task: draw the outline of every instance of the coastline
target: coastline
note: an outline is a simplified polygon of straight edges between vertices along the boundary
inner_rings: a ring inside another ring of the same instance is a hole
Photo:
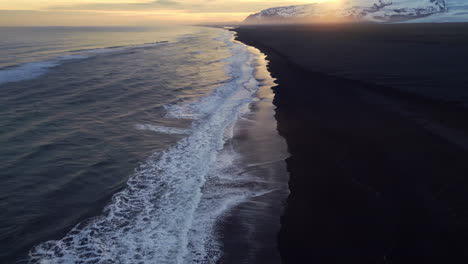
[[[464,213],[468,204],[464,192],[468,183],[463,174],[468,170],[466,163],[468,155],[465,145],[466,128],[461,119],[465,110],[457,107],[449,111],[453,106],[446,103],[431,104],[420,97],[373,84],[370,80],[354,80],[312,71],[299,63],[299,55],[310,59],[316,54],[294,45],[296,55],[292,54],[286,45],[277,45],[281,40],[281,34],[275,34],[275,28],[264,27],[240,27],[236,29],[238,40],[261,50],[270,62],[269,70],[279,85],[274,88],[275,95],[276,117],[280,134],[285,137],[291,157],[286,160],[290,178],[289,184],[291,192],[282,221],[279,243],[283,263],[300,263],[305,259],[312,263],[412,263],[416,261],[428,263],[442,263],[450,260],[454,263],[468,259],[467,244],[468,226],[464,220]],[[441,119],[449,130],[455,126],[462,129],[457,138],[442,129],[438,131],[429,125],[423,125],[428,119],[436,125]],[[415,112],[408,112],[403,106],[412,105],[427,118],[422,120],[410,117]],[[291,25],[289,36],[300,38]],[[455,112],[455,117],[445,118]]]
[[[179,69],[184,66],[198,73],[194,78],[212,83],[200,87],[189,85],[184,92],[201,94],[189,100],[175,100],[170,105],[165,99],[161,120],[154,122],[131,123],[130,130],[139,133],[149,132],[151,142],[168,135],[181,136],[178,140],[146,158],[130,176],[124,188],[114,194],[104,210],[96,216],[77,223],[70,231],[54,240],[37,242],[21,262],[115,262],[130,263],[134,262],[197,263],[216,263],[222,256],[222,263],[274,263],[279,261],[279,254],[269,254],[277,248],[276,234],[279,229],[280,217],[288,192],[286,167],[284,160],[287,155],[285,141],[277,133],[270,87],[275,84],[267,71],[264,56],[258,50],[235,41],[232,32],[210,30],[204,34],[197,34],[192,38],[164,47],[169,50],[185,50],[180,56],[190,56],[194,64],[170,64]],[[161,126],[156,124],[166,122],[178,125]]]
[[[277,130],[277,122],[275,118],[275,108],[272,102],[274,96],[272,88],[276,84],[267,69],[268,62],[260,51],[252,47],[248,47],[251,53],[257,57],[255,73],[255,78],[260,85],[254,101],[249,105],[249,111],[237,120],[234,126],[232,139],[227,142],[225,148],[240,154],[235,163],[238,164],[240,170],[234,178],[234,185],[248,186],[248,189],[257,190],[255,195],[243,200],[225,212],[218,222],[217,229],[222,247],[222,257],[215,263],[236,263],[277,264],[281,263],[278,248],[277,234],[280,228],[280,218],[284,210],[285,203],[289,193],[288,186],[288,176],[285,159],[289,156],[284,138],[280,136]]]

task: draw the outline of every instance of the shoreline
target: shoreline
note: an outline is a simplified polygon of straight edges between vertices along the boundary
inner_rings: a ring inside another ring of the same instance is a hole
[[[233,32],[217,32],[207,35],[197,35],[198,42],[188,40],[186,44],[208,45],[207,52],[220,48],[220,54],[213,51],[210,57],[199,56],[200,61],[194,60],[197,72],[207,71],[206,81],[213,82],[211,91],[188,86],[190,92],[197,92],[202,95],[191,100],[179,100],[163,112],[164,116],[161,121],[171,120],[179,126],[159,126],[144,122],[150,129],[151,140],[158,139],[152,132],[159,132],[179,135],[181,128],[184,133],[181,138],[159,152],[154,152],[141,163],[126,182],[125,188],[114,194],[104,210],[95,217],[79,222],[60,238],[38,242],[29,252],[28,262],[48,261],[57,262],[89,261],[140,262],[214,262],[221,255],[219,235],[224,239],[225,234],[221,233],[217,221],[224,216],[234,207],[237,220],[231,252],[242,258],[247,251],[241,250],[238,244],[255,246],[249,252],[249,260],[272,256],[264,253],[276,247],[276,238],[273,234],[279,229],[280,208],[283,204],[276,201],[286,198],[287,184],[283,152],[286,145],[276,132],[276,122],[273,116],[270,87],[273,83],[271,77],[254,75],[257,67],[266,70],[259,52],[233,40]],[[258,229],[244,233],[241,227],[245,224],[248,229]],[[129,128],[138,132],[143,131],[133,124]],[[219,42],[212,42],[212,37],[218,37]],[[236,235],[242,235],[243,240],[236,240]],[[190,121],[190,127],[181,126]],[[204,46],[194,49],[204,51]],[[238,212],[243,213],[243,217],[238,217]],[[252,110],[247,111],[251,102]]]
[[[246,186],[250,189],[257,190],[255,195],[245,199],[231,208],[222,216],[217,224],[217,231],[222,247],[222,257],[215,263],[236,263],[277,264],[281,263],[278,249],[277,237],[280,227],[280,220],[289,191],[287,186],[288,178],[285,160],[288,155],[285,140],[278,133],[274,106],[272,102],[274,96],[271,88],[275,86],[274,81],[267,70],[268,62],[258,50],[248,46],[250,52],[257,56],[257,66],[255,72],[255,78],[259,83],[259,88],[254,101],[249,106],[249,112],[240,117],[234,125],[233,138],[227,142],[225,148],[231,149],[240,155],[237,161],[240,171],[233,179],[238,181],[234,185]]]
[[[402,106],[402,97],[412,104],[412,97],[394,96],[379,92],[384,88],[369,82],[356,81],[311,71],[295,62],[299,57],[284,52],[287,46],[275,45],[281,42],[279,35],[274,35],[274,27],[241,27],[234,30],[239,41],[257,48],[267,55],[271,75],[277,79],[278,86],[274,88],[275,95],[276,117],[280,134],[286,139],[291,157],[286,160],[289,173],[291,194],[283,217],[279,241],[283,263],[299,263],[306,258],[312,263],[412,263],[416,260],[428,263],[441,263],[448,260],[458,261],[467,259],[467,224],[463,222],[464,209],[467,204],[463,187],[468,185],[463,175],[468,169],[466,162],[468,156],[464,141],[447,141],[447,135],[434,133],[434,129],[420,125],[427,120],[442,120],[448,128],[458,125],[465,130],[458,107],[445,113],[445,107],[436,107],[432,104],[419,104],[417,110],[426,115],[427,119],[420,122],[399,110]],[[296,47],[296,53],[311,57],[310,51]],[[451,112],[460,114],[460,118],[444,119]],[[272,31],[259,36],[258,31],[265,30]],[[466,139],[461,132],[461,140]]]

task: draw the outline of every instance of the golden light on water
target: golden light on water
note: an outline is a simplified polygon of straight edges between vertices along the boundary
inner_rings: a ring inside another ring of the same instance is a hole
[[[324,2],[339,2],[335,0],[322,0],[308,1],[298,0],[294,1],[240,0],[223,1],[219,0],[206,1],[202,0],[76,0],[0,0],[0,26],[26,26],[30,25],[61,26],[86,25],[142,25],[166,23],[191,23],[231,21],[241,21],[250,14],[272,7]]]

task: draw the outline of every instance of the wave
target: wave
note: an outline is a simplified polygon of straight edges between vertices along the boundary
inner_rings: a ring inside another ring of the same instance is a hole
[[[101,48],[93,49],[86,49],[74,50],[70,52],[85,52],[89,54],[104,53],[116,52],[124,50],[132,49],[147,48],[158,46],[169,43],[169,41],[159,41],[157,42],[152,42],[141,44],[135,45],[131,45],[123,46],[125,45],[119,46],[114,46]]]
[[[1,69],[0,70],[0,85],[7,83],[30,80],[41,76],[49,72],[51,69],[69,61],[86,59],[99,54],[120,52],[131,49],[145,48],[156,47],[168,43],[167,41],[160,41],[162,42],[147,43],[139,45],[121,46],[108,47],[93,49],[73,50],[68,54],[51,59],[26,63]]]
[[[160,153],[155,153],[144,162],[130,178],[125,189],[113,196],[112,201],[105,209],[101,216],[84,221],[72,229],[63,239],[43,243],[33,248],[30,253],[30,263],[215,263],[222,253],[215,232],[216,221],[231,207],[248,198],[263,194],[264,189],[236,188],[229,187],[241,177],[248,177],[236,164],[237,154],[232,150],[224,148],[236,119],[249,110],[248,106],[253,100],[260,84],[254,77],[257,56],[249,51],[248,47],[233,40],[233,32],[222,31],[222,40],[232,54],[226,69],[232,80],[219,86],[215,91],[197,102],[191,103],[189,108],[184,108],[185,113],[171,115],[183,118],[187,116],[193,117],[192,128],[187,136],[172,147]]]
[[[136,126],[138,129],[143,130],[153,131],[154,132],[168,134],[177,134],[179,135],[190,134],[190,130],[188,129],[177,128],[171,127],[158,126],[154,125],[146,124],[141,124]]]
[[[48,72],[48,70],[57,66],[61,64],[66,61],[82,59],[89,58],[85,55],[66,55],[55,59],[35,62],[26,63],[21,65],[7,68],[0,71],[0,85],[6,83],[14,82],[33,79],[38,77]]]

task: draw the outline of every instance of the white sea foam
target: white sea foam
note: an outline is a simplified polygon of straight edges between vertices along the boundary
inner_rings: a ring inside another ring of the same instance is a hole
[[[151,43],[139,45],[117,47],[111,48],[102,48],[85,50],[73,51],[69,54],[46,60],[26,63],[2,69],[0,69],[0,84],[22,81],[34,79],[49,72],[53,68],[58,66],[68,61],[86,59],[99,54],[121,52],[130,49],[146,48],[159,46],[164,44],[166,42],[162,42],[158,43]]]
[[[264,188],[248,188],[238,184],[239,177],[250,177],[235,164],[238,156],[232,149],[226,148],[225,143],[232,135],[232,126],[241,114],[246,111],[258,88],[258,83],[254,76],[256,64],[256,55],[252,54],[245,45],[232,41],[232,33],[223,30],[222,39],[232,55],[227,64],[227,70],[232,80],[221,85],[209,95],[196,102],[168,107],[168,115],[176,117],[196,117],[189,135],[170,148],[147,159],[129,180],[125,189],[115,195],[101,216],[80,223],[61,240],[46,242],[35,247],[30,253],[30,263],[215,263],[220,255],[220,247],[215,230],[216,221],[230,208],[249,197],[255,197],[265,192]]]
[[[141,130],[146,130],[155,132],[159,133],[170,134],[180,134],[178,135],[190,134],[190,129],[177,128],[171,127],[159,126],[147,124],[140,124],[135,127]]]
[[[49,69],[57,66],[66,61],[81,59],[89,57],[85,55],[69,55],[50,60],[42,61],[27,63],[21,65],[0,70],[0,85],[6,83],[33,79],[38,77],[48,72]]]

